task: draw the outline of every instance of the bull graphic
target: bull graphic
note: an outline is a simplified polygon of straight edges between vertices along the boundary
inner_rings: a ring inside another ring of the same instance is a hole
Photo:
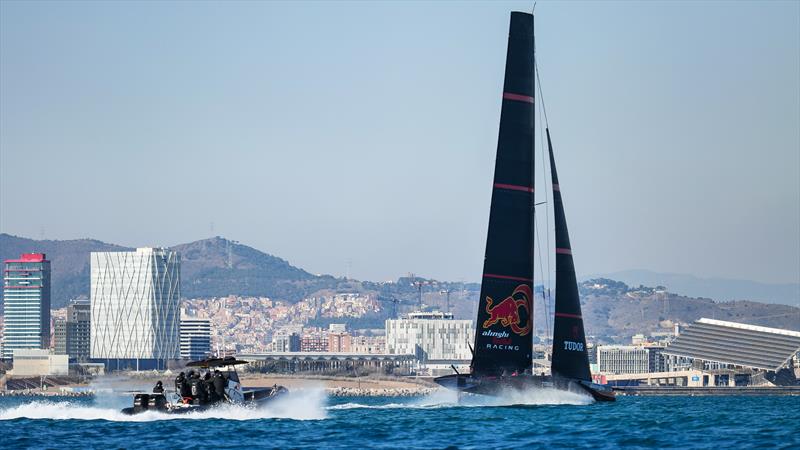
[[[512,293],[512,294],[492,307],[494,301],[491,297],[487,297],[487,301],[485,309],[489,315],[488,319],[484,321],[483,328],[488,328],[498,322],[505,327],[510,327],[514,333],[521,336],[525,336],[531,331],[532,325],[532,319],[530,313],[530,300],[532,296],[531,288],[527,285],[519,285]],[[520,327],[521,320],[519,311],[521,307],[525,311],[527,318],[526,327]]]

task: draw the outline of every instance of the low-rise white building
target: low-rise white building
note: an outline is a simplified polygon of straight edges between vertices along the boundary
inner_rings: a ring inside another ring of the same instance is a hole
[[[455,320],[452,314],[440,312],[415,312],[402,319],[391,319],[386,321],[386,353],[395,355],[414,354],[420,362],[431,360],[467,360],[473,357],[469,346],[474,342],[474,328],[471,320]]]
[[[13,369],[9,374],[16,377],[51,376],[58,375],[69,375],[69,356],[51,354],[49,350],[44,349],[15,349],[13,352]]]
[[[606,345],[601,345],[596,348],[597,354],[597,364],[599,372],[603,374],[624,374],[645,373],[649,372],[649,354],[647,348],[640,346]]]

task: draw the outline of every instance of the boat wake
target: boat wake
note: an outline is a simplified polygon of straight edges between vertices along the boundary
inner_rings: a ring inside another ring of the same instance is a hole
[[[595,402],[590,395],[554,389],[539,389],[523,391],[510,390],[496,397],[468,394],[459,399],[457,391],[439,389],[432,394],[406,403],[368,404],[353,402],[330,406],[326,409],[333,410],[362,409],[428,409],[466,407],[502,407],[525,406],[570,405],[587,405]]]
[[[516,390],[509,390],[502,393],[499,397],[489,398],[491,406],[495,406],[564,405],[587,405],[594,402],[593,398],[587,393],[580,393],[549,388],[541,388],[522,391]]]
[[[208,410],[178,415],[166,414],[159,412],[149,411],[134,415],[125,415],[117,407],[109,407],[109,403],[114,404],[120,401],[107,402],[100,399],[94,405],[83,402],[63,401],[36,401],[5,409],[0,409],[0,421],[20,419],[78,420],[102,420],[118,422],[143,422],[167,420],[192,420],[219,419],[240,421],[266,419],[317,420],[326,419],[327,413],[324,407],[326,396],[323,389],[306,389],[294,391],[259,408],[234,405],[223,405]]]

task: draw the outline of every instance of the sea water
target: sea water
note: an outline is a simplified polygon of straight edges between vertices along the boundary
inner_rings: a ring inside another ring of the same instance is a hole
[[[226,407],[186,416],[168,416],[157,412],[127,417],[118,411],[129,399],[116,396],[85,398],[0,397],[0,444],[1,448],[115,448],[138,449],[161,448],[382,448],[469,448],[494,449],[551,447],[574,448],[773,448],[800,449],[800,397],[620,397],[616,403],[594,403],[586,396],[554,391],[496,399],[472,397],[459,400],[452,393],[442,392],[416,399],[380,398],[328,398],[320,388],[292,392],[289,396],[260,409]]]

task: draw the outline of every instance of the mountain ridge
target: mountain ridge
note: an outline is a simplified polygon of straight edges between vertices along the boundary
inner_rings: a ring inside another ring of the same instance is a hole
[[[766,283],[749,280],[731,279],[716,277],[700,277],[688,274],[658,272],[642,269],[633,269],[603,274],[589,275],[579,278],[585,280],[593,278],[607,278],[624,282],[634,286],[638,285],[653,286],[660,285],[664,286],[672,292],[678,292],[687,296],[712,298],[719,301],[730,301],[747,300],[794,306],[800,306],[800,283]]]
[[[418,284],[422,283],[422,302],[431,307],[445,309],[446,293],[451,292],[452,310],[458,318],[475,319],[480,284],[474,283],[451,283],[419,278],[400,277],[397,281],[385,283],[338,278],[328,275],[315,275],[291,265],[288,261],[234,241],[217,236],[210,238],[169,247],[180,252],[182,261],[182,298],[224,297],[230,295],[268,297],[293,303],[306,298],[332,292],[360,293],[374,296],[383,306],[383,314],[388,317],[416,309],[419,298]],[[660,330],[665,321],[691,322],[701,317],[708,317],[774,327],[800,329],[800,309],[784,305],[754,302],[745,300],[722,302],[712,300],[706,296],[690,296],[672,293],[660,287],[653,288],[629,286],[622,281],[599,279],[580,282],[581,298],[588,333],[602,336],[617,336]],[[35,240],[2,233],[0,237],[0,259],[17,258],[21,253],[44,252],[52,262],[52,308],[60,308],[71,298],[88,297],[90,280],[89,251],[125,251],[131,248],[92,239],[58,240]],[[547,320],[540,310],[536,317],[540,329]]]
[[[211,238],[175,245],[167,248],[179,251],[181,255],[182,297],[208,297],[234,295],[268,296],[296,302],[314,292],[324,289],[335,289],[349,282],[326,275],[317,276],[291,265],[288,261],[234,241],[215,236]],[[0,258],[4,260],[18,257],[22,253],[45,253],[51,262],[51,303],[53,308],[64,306],[72,298],[89,297],[90,279],[90,253],[101,251],[131,251],[135,249],[92,239],[54,240],[36,240],[0,232]],[[354,286],[351,290],[358,290],[361,286]]]

